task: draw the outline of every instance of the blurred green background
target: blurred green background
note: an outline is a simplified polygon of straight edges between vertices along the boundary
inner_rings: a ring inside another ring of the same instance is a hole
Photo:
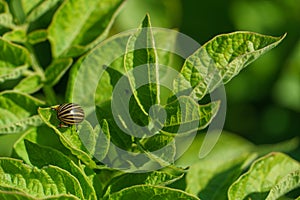
[[[280,36],[287,32],[287,36],[279,46],[264,55],[245,69],[226,86],[227,102],[227,113],[225,125],[225,130],[238,134],[257,144],[267,144],[274,143],[289,139],[300,135],[300,13],[300,7],[299,0],[218,0],[205,1],[193,0],[128,0],[118,18],[114,27],[114,32],[118,32],[137,27],[147,12],[150,14],[152,25],[157,27],[172,28],[177,29],[202,44],[219,34],[242,30],[247,31],[251,31],[263,34],[275,36]]]

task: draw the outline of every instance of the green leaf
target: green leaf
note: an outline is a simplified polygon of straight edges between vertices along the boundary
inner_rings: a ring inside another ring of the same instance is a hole
[[[48,29],[49,33],[49,38],[52,48],[52,53],[54,57],[67,56],[78,56],[101,41],[106,37],[112,23],[123,1],[121,0],[97,0],[93,1],[75,0],[67,0],[62,4],[55,14],[51,23]]]
[[[127,133],[134,135],[133,131],[140,136],[147,133],[146,126],[148,123],[148,112],[151,106],[156,104],[160,107],[159,90],[159,73],[157,59],[157,54],[155,48],[154,40],[150,22],[149,16],[147,15],[138,29],[130,36],[126,45],[126,51],[124,57],[124,62],[123,67],[125,72],[119,81],[118,88],[114,85],[114,92],[112,99],[116,99],[112,103],[113,112],[118,116],[118,124],[122,124],[122,130],[126,129]],[[112,82],[117,82],[116,77],[119,78],[120,74],[116,73],[114,74],[110,71],[108,71]],[[130,127],[133,127],[131,118],[134,114],[136,121],[142,126],[133,129]],[[133,99],[128,95],[124,95],[122,91],[132,92]],[[118,99],[125,99],[123,103]],[[140,88],[139,83],[143,83]],[[119,89],[120,92],[115,92]],[[127,103],[130,105],[123,105]]]
[[[73,200],[80,200],[76,196],[68,194],[58,195],[52,196],[54,197],[37,198],[34,197],[30,195],[20,192],[2,191],[0,191],[0,198],[4,200],[20,199],[25,200],[66,200],[64,199]]]
[[[59,121],[56,116],[55,111],[53,111],[49,108],[39,108],[38,111],[41,118],[44,122],[47,125],[54,130],[56,134],[58,134],[59,137],[64,146],[71,150],[71,152],[90,166],[96,167],[94,161],[92,161],[91,155],[88,151],[88,150],[83,144],[78,134],[74,129],[76,127],[70,127],[62,128],[58,129]],[[88,134],[92,133],[91,127],[86,127],[90,130]]]
[[[190,132],[205,128],[209,124],[216,113],[219,106],[217,102],[207,106],[199,106],[197,102],[188,97],[180,97],[175,101],[160,108],[160,87],[159,85],[161,77],[158,62],[158,57],[148,14],[143,21],[139,29],[129,37],[126,47],[126,53],[124,57],[124,62],[125,74],[124,72],[125,81],[120,84],[125,88],[133,92],[129,107],[130,115],[125,111],[129,108],[122,101],[111,106],[116,107],[114,111],[117,112],[119,123],[128,133],[132,134],[136,133],[141,135],[145,131],[146,125],[154,130],[159,130],[163,127],[162,132],[173,133],[177,133],[179,127],[182,133]],[[131,115],[138,123],[145,126],[132,129]],[[119,75],[108,68],[108,71],[111,79],[114,83],[118,81],[114,79]],[[114,92],[113,99],[124,99],[125,97],[123,93]],[[163,121],[164,115],[162,108],[165,109],[167,118],[165,122]],[[138,83],[145,80],[147,84],[139,87]],[[198,127],[199,121],[200,119],[200,124]],[[151,107],[155,105],[157,107]],[[157,145],[159,148],[160,144]]]
[[[130,37],[126,46],[126,52],[124,58],[124,67],[129,80],[130,88],[133,92],[134,90],[133,95],[141,111],[145,113],[149,110],[150,106],[156,104],[160,104],[159,93],[159,86],[158,81],[159,77],[157,52],[156,52],[154,40],[153,35],[151,28],[150,19],[147,14],[141,25],[134,34]],[[145,79],[148,84],[147,87],[143,87],[136,93],[136,82],[139,82],[139,79]],[[146,70],[139,73],[135,71],[129,74],[130,70],[145,65]],[[141,98],[146,96],[148,98]]]
[[[111,142],[112,142],[117,146],[122,148],[123,149],[129,150],[130,149],[132,144],[132,140],[131,136],[125,133],[121,130],[120,129],[117,124],[116,124],[112,115],[111,107],[107,105],[111,105],[109,101],[108,103],[101,106],[97,106],[96,109],[96,113],[99,121],[103,120],[107,121],[107,122],[109,126],[109,131]]]
[[[159,71],[160,83],[172,83],[175,78],[176,78],[178,74],[177,72],[182,66],[183,60],[180,56],[175,53],[179,49],[176,49],[178,45],[178,38],[180,34],[178,32],[172,31],[167,31],[163,29],[155,28],[153,28],[153,36],[154,38],[158,62],[159,62]],[[169,89],[160,86],[159,90],[160,90],[159,96],[160,102],[162,105],[166,104],[168,97],[169,97],[174,94]],[[173,73],[175,69],[176,73]]]
[[[21,80],[14,88],[15,91],[17,91],[30,94],[37,92],[39,90],[43,87],[42,78],[39,74],[35,73],[34,73]]]
[[[136,185],[138,186],[134,186],[126,188],[109,196],[107,199],[113,200],[138,199],[177,199],[194,200],[198,200],[200,199],[190,194],[183,192],[184,191],[169,188],[160,186],[158,186]]]
[[[200,105],[190,97],[182,96],[177,99],[177,100],[166,105],[165,108],[167,114],[167,118],[163,128],[163,132],[174,133],[191,133],[191,132],[203,129],[208,126],[217,113],[221,102],[212,102],[206,105]]]
[[[43,123],[41,119],[38,115],[33,115],[33,116],[26,118],[22,120],[18,121],[14,123],[10,123],[9,125],[4,126],[0,126],[0,134],[5,134],[20,133],[26,130],[30,127],[36,127],[42,124]]]
[[[13,19],[13,20],[16,24],[17,25],[24,25],[25,19],[25,14],[21,4],[21,1],[10,1],[8,2],[10,11],[12,13]]]
[[[205,105],[200,105],[193,100],[189,97],[180,96],[174,103],[167,104],[165,108],[167,115],[166,120],[164,124],[152,125],[157,128],[164,127],[159,131],[160,133],[153,136],[141,139],[140,142],[142,145],[143,149],[149,156],[151,158],[158,161],[162,166],[168,165],[175,162],[174,161],[175,156],[179,149],[175,149],[180,145],[175,145],[174,136],[176,136],[178,133],[183,141],[185,137],[189,137],[190,134],[195,133],[199,130],[203,129],[209,124],[216,114],[218,110],[219,106],[219,102],[213,102],[209,104]],[[164,149],[164,151],[156,151],[161,149]],[[154,118],[160,118],[158,116]]]
[[[27,41],[32,45],[48,40],[47,39],[48,32],[46,30],[40,29],[42,30],[36,30],[32,32],[30,32],[27,36],[27,38],[28,36]]]
[[[21,0],[21,4],[25,14],[27,15],[34,10],[37,6],[43,2],[43,0],[33,0],[31,1]]]
[[[108,72],[102,75],[101,79],[98,84],[99,85],[97,88],[95,99],[97,99],[96,104],[97,105],[102,106],[100,105],[104,103],[102,102],[110,101],[112,97],[111,96],[113,89],[113,87],[117,84],[118,80],[122,77],[122,73],[121,73],[113,68],[108,66],[105,68],[105,72]],[[104,94],[106,95],[103,95]]]
[[[31,142],[27,140],[25,140],[25,144],[29,158],[30,161],[32,165],[36,166],[39,168],[50,165],[54,165],[63,169],[64,169],[70,173],[75,177],[77,178],[82,188],[85,199],[97,199],[96,194],[93,187],[91,182],[88,179],[83,170],[76,165],[72,160],[60,152],[54,149],[47,147],[43,147],[37,144]]]
[[[266,200],[275,200],[292,190],[298,188],[300,188],[300,170],[297,170],[287,175],[280,180],[270,191],[270,192],[267,197]]]
[[[8,132],[1,132],[1,134],[11,133],[11,131],[18,130],[24,130],[31,125],[35,126],[40,124],[38,117],[34,117],[37,113],[37,108],[44,103],[28,95],[19,92],[9,91],[4,92],[0,93],[0,109],[1,113],[0,120],[0,129]]]
[[[50,197],[55,195],[66,194],[72,194],[83,200],[82,190],[77,179],[68,172],[57,167],[53,166],[48,166],[40,169],[24,164],[19,160],[8,158],[0,158],[0,187],[9,187],[30,195],[37,197]]]
[[[231,159],[216,160],[208,159],[201,160],[190,167],[187,173],[186,180],[187,187],[186,192],[196,195],[201,199],[220,200],[224,199],[225,200],[227,199],[226,195],[229,187],[236,178],[238,178],[244,169],[244,164],[249,160],[249,154],[241,154],[239,157]]]
[[[104,73],[105,69],[108,64],[115,70],[120,71],[124,70],[122,62],[118,62],[118,63],[112,66],[109,64],[113,61],[118,60],[120,55],[123,55],[125,50],[127,41],[130,35],[129,33],[120,35],[120,37],[115,40],[109,40],[102,45],[100,45],[92,51],[85,55],[79,58],[76,63],[72,66],[69,77],[66,99],[69,101],[74,102],[74,99],[82,105],[89,107],[89,109],[93,109],[96,101],[96,105],[100,105],[110,100],[112,96],[112,88],[110,85],[110,80],[108,74]]]
[[[158,171],[153,171],[155,172],[141,173],[137,173],[135,174],[131,173],[127,173],[116,177],[111,180],[108,185],[106,195],[111,194],[112,194],[126,188],[136,185],[142,185],[140,184],[147,185],[151,185],[164,186],[173,182],[183,177],[184,174],[182,173],[178,175],[168,174],[170,173]]]
[[[6,1],[1,0],[0,3],[0,31],[3,27],[4,28],[14,29],[15,28],[15,24],[13,22],[13,18],[9,10],[9,7]]]
[[[2,0],[0,0],[0,13],[5,13],[9,12],[9,7],[6,1]]]
[[[107,152],[109,147],[109,141],[108,143],[109,136],[109,132],[108,125],[105,120],[102,123],[102,129],[97,128],[93,129],[89,122],[85,121],[78,125],[78,133],[74,128],[76,127],[59,128],[56,126],[60,123],[56,117],[55,111],[53,111],[49,108],[39,108],[38,112],[42,120],[51,128],[52,128],[59,137],[63,145],[71,151],[73,155],[77,156],[81,160],[91,168],[96,168],[96,163],[92,160],[93,156],[98,156],[95,158],[104,158]],[[102,132],[105,131],[105,133]]]
[[[160,167],[165,167],[170,165],[174,163],[176,155],[176,146],[177,148],[175,141],[176,142],[173,137],[167,136],[160,134],[158,134],[146,139],[142,148],[143,151],[150,159],[145,165],[144,167],[153,165],[154,166],[158,164],[159,164]],[[156,143],[154,142],[159,141]]]
[[[0,83],[2,83],[8,80],[13,80],[19,78],[26,72],[27,72],[27,70],[28,66],[26,65],[18,67],[15,68],[9,67],[0,67]]]
[[[0,27],[10,28],[11,29],[15,28],[15,26],[13,22],[13,18],[12,18],[11,14],[7,13],[1,13],[0,16]]]
[[[3,39],[14,42],[22,43],[26,42],[26,31],[23,29],[16,29],[9,32],[8,32],[3,35]]]
[[[189,88],[189,86],[193,86],[193,93],[190,93],[197,99],[202,99],[204,95],[211,92],[220,85],[228,82],[244,68],[260,56],[276,46],[284,39],[285,35],[281,37],[272,37],[249,32],[236,32],[232,33],[217,36],[205,44],[194,53],[194,54],[187,58],[181,70],[181,72],[185,79],[176,79],[175,86],[179,92]]]
[[[160,149],[168,145],[172,146],[170,150],[166,152],[169,154],[167,156],[169,159],[166,160],[173,160],[176,153],[175,151],[174,140],[174,136],[167,135],[161,134],[156,134],[151,137],[148,137],[140,140],[139,142],[143,145],[143,149],[148,150],[146,151],[152,152]]]
[[[110,144],[110,137],[111,139],[110,133],[108,128],[109,128],[108,124],[106,120],[103,120],[101,124],[101,131],[100,128],[99,130],[100,126],[96,126],[96,127],[94,130],[95,133],[98,133],[98,135],[96,135],[96,141],[97,141],[94,148],[93,147],[94,156],[97,160],[102,161],[106,156],[109,150]],[[99,133],[102,132],[102,134]]]
[[[26,21],[29,22],[33,22],[39,18],[47,12],[56,6],[58,6],[58,4],[62,2],[62,0],[58,0],[44,1],[36,0],[39,1],[36,5],[35,5],[33,9],[32,9],[27,13],[25,9],[25,11],[27,15]],[[30,2],[28,6],[32,6],[34,4]],[[26,1],[23,1],[23,5],[27,3]]]
[[[0,39],[0,47],[2,50],[1,49],[0,60],[0,70],[1,74],[4,74],[8,69],[10,69],[22,66],[30,66],[31,62],[30,59],[30,55],[28,51],[23,47],[12,43],[1,38]],[[3,72],[4,69],[4,73]]]
[[[46,80],[46,84],[50,86],[54,86],[60,79],[65,73],[69,68],[71,65],[73,60],[70,58],[64,58],[60,59],[56,59],[46,68],[45,73]]]
[[[102,66],[109,64],[112,60],[117,60],[121,54],[123,55],[126,47],[126,43],[129,37],[129,34],[119,36],[121,37],[115,40],[110,40],[103,46],[101,45],[86,55],[80,58],[71,69],[69,78],[66,99],[70,102],[76,102],[85,107],[86,114],[87,118],[95,113],[90,113],[95,110],[95,104],[97,105],[96,110],[98,119],[93,119],[100,121],[105,118],[111,126],[113,122],[111,111],[110,101],[112,96],[112,87],[110,84],[111,81],[109,75],[104,71],[106,68]],[[110,128],[110,132],[111,138],[116,145],[125,149],[130,148],[132,141],[130,136],[124,133],[121,134],[118,128],[114,126]],[[116,71],[123,70],[123,65],[115,65],[108,67]]]
[[[24,140],[28,140],[37,144],[45,146],[50,147],[59,151],[70,157],[68,158],[75,158],[70,152],[69,150],[64,147],[60,141],[58,136],[54,131],[44,124],[41,125],[37,127],[33,127],[25,131],[18,139],[14,144],[13,146],[12,157],[16,158],[21,159],[27,164],[31,164],[28,155],[25,144]]]
[[[110,168],[106,167],[108,168],[103,168],[97,172],[96,176],[94,178],[102,184],[96,184],[99,185],[95,187],[97,194],[98,197],[102,197],[98,199],[100,199],[105,195],[106,189],[106,188],[111,180],[115,177],[119,176],[125,172],[118,170],[117,170]],[[95,183],[94,184],[95,186]]]
[[[259,159],[253,163],[248,171],[244,174],[235,182],[231,185],[228,191],[228,198],[236,200],[241,199],[250,198],[259,200],[260,199],[265,199],[270,191],[275,185],[279,184],[282,179],[289,174],[300,169],[300,163],[285,155],[281,153],[271,153],[266,156]]]
[[[5,91],[0,93],[0,108],[7,113],[5,117],[6,118],[0,118],[2,119],[0,122],[2,122],[0,125],[6,124],[8,124],[3,122],[7,122],[14,121],[11,119],[22,119],[26,118],[35,114],[37,114],[37,107],[43,105],[43,102],[26,94],[18,92],[12,91]],[[8,117],[10,116],[14,116],[12,118]]]
[[[185,167],[190,166],[185,178],[186,184],[185,191],[192,194],[196,195],[201,199],[210,199],[212,200],[217,199],[219,200],[226,199],[228,188],[232,183],[242,172],[250,161],[253,160],[252,152],[254,148],[254,145],[247,141],[233,134],[222,132],[215,146],[213,147],[211,152],[205,158],[199,158],[199,153],[205,144],[207,134],[198,134],[189,148],[177,162],[176,160],[176,165]],[[208,134],[212,135],[216,132],[210,132]]]

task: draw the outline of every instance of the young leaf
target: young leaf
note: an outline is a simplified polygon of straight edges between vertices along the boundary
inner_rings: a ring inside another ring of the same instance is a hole
[[[0,56],[0,69],[4,67],[8,68],[10,67],[11,68],[21,66],[26,66],[24,65],[30,66],[31,62],[30,59],[30,55],[28,51],[23,47],[12,43],[1,38],[0,39],[0,47],[2,50]]]
[[[2,27],[6,28],[13,29],[15,28],[15,24],[13,22],[13,18],[10,13],[1,13],[0,16],[0,25],[1,29]]]
[[[293,172],[282,178],[270,191],[270,192],[267,197],[266,200],[275,200],[281,197],[285,194],[296,188],[300,188],[300,170],[297,170]]]
[[[39,74],[35,73],[34,73],[21,80],[14,88],[14,90],[25,93],[31,94],[38,91],[38,90],[42,88],[43,85],[41,76]]]
[[[299,169],[300,167],[300,163],[285,155],[281,153],[271,153],[266,156],[261,158],[254,162],[248,172],[244,174],[235,182],[231,185],[228,191],[228,196],[229,200],[234,199],[234,200],[241,199],[250,198],[259,200],[260,199],[265,199],[272,188],[277,184],[287,175]]]
[[[159,74],[157,53],[155,47],[153,35],[151,28],[150,19],[147,14],[142,23],[140,28],[129,38],[126,48],[126,52],[124,58],[124,67],[127,75],[131,90],[136,91],[135,85],[140,81],[137,79],[142,79],[147,80],[146,83],[148,83],[147,87],[144,87],[137,92],[137,95],[135,91],[133,95],[142,112],[147,113],[151,105],[160,104],[159,93]],[[146,65],[144,72],[134,72],[129,75],[129,71],[137,67],[144,66],[142,65]],[[148,98],[141,98],[145,96]]]
[[[61,0],[55,0],[47,1],[43,1],[37,0],[40,1],[35,7],[25,14],[27,14],[26,22],[33,22],[50,10],[54,8],[55,6],[59,6],[57,5],[63,1]],[[30,2],[28,5],[31,6],[34,4]],[[27,1],[23,1],[23,5],[25,2]]]
[[[169,164],[174,163],[174,159],[176,154],[178,143],[177,146],[174,143],[174,136],[180,134],[181,139],[184,140],[185,136],[188,137],[191,133],[195,133],[199,130],[203,129],[209,124],[216,114],[218,110],[219,106],[219,102],[213,102],[209,104],[205,105],[201,105],[197,104],[194,100],[189,97],[180,96],[175,103],[167,104],[165,108],[167,115],[166,120],[164,124],[154,125],[154,127],[157,126],[156,128],[163,127],[160,133],[150,137],[144,138],[139,141],[142,145],[143,150],[151,157],[156,160],[164,166]],[[165,149],[162,151],[156,151],[161,149]]]
[[[127,173],[116,177],[111,180],[108,185],[107,189],[106,189],[109,194],[107,193],[106,195],[112,194],[126,188],[136,185],[142,185],[140,184],[147,185],[151,185],[164,186],[173,182],[183,177],[184,174],[182,173],[179,175],[173,175],[166,172],[156,171],[153,172],[143,173],[132,174],[134,173]]]
[[[59,168],[54,166],[50,166],[39,169],[30,166],[22,163],[22,161],[10,158],[0,158],[0,187],[10,187],[17,190],[22,191],[23,193],[31,195],[37,197],[50,197],[54,195],[65,194],[72,194],[82,199],[83,197],[82,190],[77,179],[68,172]]]
[[[158,186],[137,185],[137,186],[128,187],[109,196],[107,199],[113,200],[126,199],[176,199],[195,200],[200,200],[197,197],[182,191],[165,187],[159,186]]]
[[[167,113],[167,118],[163,128],[163,131],[170,133],[187,133],[203,129],[208,126],[217,113],[221,102],[212,102],[206,105],[200,105],[191,98],[184,96],[180,96],[177,100],[166,105],[165,109]]]
[[[3,38],[9,41],[15,42],[22,43],[26,42],[26,31],[23,29],[16,29],[6,33],[3,36]]]
[[[81,54],[89,48],[88,45],[92,45],[92,43],[98,43],[105,38],[115,16],[123,1],[124,0],[97,0],[93,1],[77,0],[66,0],[62,4],[55,14],[51,23],[48,29],[49,33],[49,38],[52,48],[52,53],[54,57],[67,56],[77,56]]]
[[[204,95],[212,91],[220,85],[228,82],[244,68],[260,56],[276,46],[284,39],[285,35],[281,37],[272,37],[249,32],[233,32],[235,33],[225,34],[217,36],[205,44],[194,53],[194,54],[187,58],[181,70],[182,75],[184,76],[186,80],[180,79],[176,79],[175,85],[177,88],[178,92],[183,91],[183,86],[187,85],[187,86],[191,85],[194,89],[192,94],[197,100],[202,99]]]
[[[97,199],[96,194],[92,185],[85,174],[83,170],[76,165],[71,159],[60,152],[54,149],[47,147],[43,147],[37,144],[31,142],[27,140],[25,140],[25,144],[26,148],[31,164],[38,167],[39,168],[50,165],[54,165],[63,169],[64,169],[70,173],[75,177],[77,178],[82,188],[85,199]]]
[[[32,45],[42,42],[47,40],[47,36],[48,32],[46,30],[40,29],[42,30],[36,30],[32,32],[31,32],[27,35],[27,39],[28,43],[30,43]]]
[[[2,0],[0,2],[1,11],[0,9],[0,29],[4,28],[13,29],[15,28],[15,24],[13,22],[13,18],[9,10],[9,7],[6,1]]]
[[[37,6],[38,8],[38,5],[42,3],[43,0],[34,0],[30,1],[22,0],[21,1],[22,8],[25,14],[27,15],[34,10]]]

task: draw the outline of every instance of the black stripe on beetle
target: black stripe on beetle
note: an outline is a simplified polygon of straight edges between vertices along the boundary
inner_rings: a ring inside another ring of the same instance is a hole
[[[71,125],[75,125],[83,121],[85,116],[84,112],[82,108],[82,107],[77,104],[73,103],[65,103],[58,106],[53,107],[54,111],[55,109],[57,113],[57,117],[61,122],[62,123],[68,126]],[[64,125],[60,124],[60,128],[61,127]]]

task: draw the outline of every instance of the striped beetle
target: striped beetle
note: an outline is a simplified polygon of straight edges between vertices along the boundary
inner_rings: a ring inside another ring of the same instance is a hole
[[[60,123],[59,127],[67,127],[71,125],[75,125],[83,121],[85,115],[83,110],[82,107],[77,104],[73,103],[66,103],[56,106],[52,107],[57,113],[57,117],[60,121]]]

